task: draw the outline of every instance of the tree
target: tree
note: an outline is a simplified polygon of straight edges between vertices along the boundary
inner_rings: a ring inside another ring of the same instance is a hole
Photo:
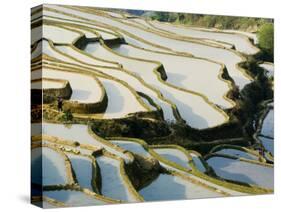
[[[258,33],[259,47],[263,50],[266,55],[267,58],[268,56],[270,60],[273,61],[274,47],[274,27],[272,23],[267,23],[263,25],[262,25]]]
[[[165,21],[165,22],[169,20],[169,12],[156,12],[152,15],[152,19],[155,19],[161,21]]]

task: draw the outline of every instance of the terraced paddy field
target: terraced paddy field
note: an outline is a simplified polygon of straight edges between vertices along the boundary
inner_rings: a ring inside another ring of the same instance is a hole
[[[95,78],[85,75],[77,73],[71,73],[64,71],[49,69],[43,69],[42,72],[42,77],[45,78],[56,79],[67,80],[70,84],[72,89],[72,93],[70,99],[70,100],[82,102],[99,102],[102,96],[102,90],[100,86],[99,88],[99,81]],[[37,75],[34,71],[33,76]],[[37,70],[37,72],[41,72],[41,70]],[[44,85],[44,79],[43,81],[43,87]],[[52,87],[56,89],[56,86]]]
[[[190,168],[189,164],[189,160],[187,155],[183,152],[179,151],[181,150],[170,148],[160,148],[156,149],[155,147],[154,151],[160,155],[162,157],[183,167],[186,168]]]
[[[271,103],[270,105],[269,103],[270,107],[266,114],[265,112],[265,116],[264,118],[261,126],[260,133],[259,137],[258,137],[265,149],[273,155],[274,155],[274,106],[273,108]]]
[[[94,204],[97,205],[102,205],[106,203],[104,202],[84,193],[79,191],[65,190],[59,190],[55,191],[47,191],[42,193],[47,197],[57,200],[65,205],[72,206],[89,206]]]
[[[262,58],[263,50],[259,48],[258,34],[232,29],[205,28],[158,21],[148,17],[131,14],[127,11],[73,6],[51,5],[44,5],[32,10],[31,27],[31,92],[32,100],[31,117],[32,121],[31,130],[32,204],[46,208],[171,200],[265,194],[274,193],[274,107],[273,90],[274,78],[273,63]]]
[[[232,156],[241,158],[241,157],[246,159],[253,160],[258,160],[258,155],[252,153],[248,153],[248,152],[236,149],[230,148],[223,148],[225,149],[221,149],[215,152],[215,153],[219,154],[223,154]]]
[[[71,154],[67,154],[68,158],[69,158],[72,165],[73,170],[75,173],[78,183],[84,188],[86,188],[90,190],[95,190],[94,183],[95,170],[93,165],[94,161],[93,159],[83,156],[77,155],[70,153]]]
[[[140,194],[143,195],[146,200],[152,200],[156,201],[173,200],[190,199],[199,198],[207,198],[223,196],[221,194],[202,188],[187,181],[185,181],[178,177],[174,176],[167,175],[161,174],[155,181],[148,186],[141,190],[140,189]]]
[[[227,108],[232,106],[232,100],[225,98],[225,96],[230,88],[228,83],[225,81],[216,80],[221,76],[221,65],[213,63],[203,60],[198,60],[187,57],[183,57],[179,56],[153,52],[141,49],[128,45],[122,45],[114,48],[115,51],[127,56],[131,56],[145,59],[150,60],[153,58],[157,58],[157,61],[162,63],[165,68],[167,76],[167,82],[173,85],[180,87],[184,89],[203,94],[216,104]],[[209,89],[205,86],[208,82],[213,80],[217,82],[216,84],[213,84],[213,90]],[[201,73],[202,70],[207,70],[204,73],[206,77],[202,78]],[[189,76],[193,76],[192,78]]]
[[[263,187],[272,189],[273,187],[273,169],[271,166],[267,166],[256,164],[252,164],[248,162],[241,161],[228,158],[220,157],[212,157],[207,160],[208,163],[215,171],[220,177],[231,180],[234,180],[250,184],[258,185]]]
[[[201,28],[187,28],[179,27],[175,25],[165,24],[158,22],[151,22],[152,26],[158,29],[167,31],[167,33],[171,33],[173,32],[179,35],[185,36],[193,38],[204,39],[208,39],[216,41],[228,43],[234,45],[236,50],[243,52],[247,54],[253,54],[257,52],[258,50],[257,48],[253,46],[247,37],[236,33],[229,33],[221,32],[217,31],[205,30]]]
[[[137,201],[137,198],[132,194],[130,192],[128,187],[124,181],[121,174],[120,173],[120,161],[107,157],[97,157],[97,162],[99,166],[101,168],[102,188],[101,193],[106,196],[116,199],[119,199],[124,201],[133,202]]]
[[[34,175],[32,175],[32,182],[36,183],[40,183],[41,179],[44,185],[57,184],[66,184],[68,180],[66,172],[65,155],[60,155],[59,153],[52,149],[45,147],[43,148],[36,148],[32,150],[32,167],[34,167]],[[42,172],[43,173],[39,173],[35,172],[36,170],[40,170],[41,168]]]

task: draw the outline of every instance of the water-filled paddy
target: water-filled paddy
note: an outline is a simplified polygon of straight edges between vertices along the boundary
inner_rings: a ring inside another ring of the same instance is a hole
[[[174,103],[177,107],[183,119],[187,121],[190,126],[200,129],[217,125],[222,124],[225,120],[225,116],[207,103],[202,97],[183,91],[177,89],[167,85],[161,82],[152,70],[158,66],[154,63],[145,62],[123,57],[115,54],[103,47],[98,43],[90,44],[86,45],[85,51],[94,55],[101,57],[105,57],[112,60],[118,61],[122,64],[125,69],[129,70],[134,73],[139,75],[148,83],[156,88],[168,99]]]
[[[43,78],[60,79],[69,81],[70,85],[72,89],[72,94],[70,100],[82,102],[88,102],[92,103],[99,102],[101,99],[102,93],[102,89],[95,78],[91,76],[74,72],[71,72],[56,70],[45,68],[43,68],[43,71],[39,70],[36,72],[40,72]]]
[[[196,59],[187,57],[176,56],[176,55],[163,54],[150,51],[147,51],[127,45],[120,45],[120,46],[113,48],[113,50],[123,55],[151,60],[155,60],[161,62],[164,66],[165,70],[167,74],[167,82],[168,82],[181,88],[183,88],[197,92],[206,96],[214,103],[222,106],[228,108],[233,105],[223,97],[230,89],[227,83],[219,79],[220,72],[221,66],[218,64],[203,60]],[[212,82],[212,86],[206,86],[211,82]],[[204,77],[201,77],[203,73]]]
[[[252,39],[254,43],[254,44],[258,44],[258,40],[257,35],[258,34],[249,32],[237,30],[233,30],[227,29],[229,30],[222,30],[223,32],[227,32],[241,34],[246,36]]]
[[[269,167],[246,162],[227,158],[221,157],[211,157],[211,158],[207,160],[208,164],[213,168],[217,175],[223,178],[231,180],[238,181],[263,187],[271,189],[273,189],[274,183],[274,172],[272,167]]]
[[[87,30],[80,28],[77,29],[77,27],[72,27],[74,28],[67,26],[67,28],[76,30],[82,33],[87,37],[85,38],[98,38],[98,34],[99,35],[105,40],[118,38],[117,37],[117,36],[106,31],[100,30],[99,28],[93,29],[89,31],[90,30]]]
[[[145,94],[149,96],[155,103],[161,107],[163,111],[163,115],[165,119],[165,120],[169,120],[174,121],[175,119],[172,109],[171,105],[167,102],[163,100],[163,98],[158,95],[156,91],[152,90],[147,83],[142,81],[138,78],[135,76],[130,75],[130,74],[120,70],[116,69],[106,68],[105,68],[98,70],[100,71],[111,76],[115,77],[115,78],[124,82],[129,82],[129,84],[135,91],[144,93]],[[150,104],[145,98],[141,98],[147,106],[150,106]],[[154,110],[155,109],[152,105],[150,109]]]
[[[191,153],[190,152],[190,156],[191,156],[195,166],[200,172],[204,172],[206,171],[206,167],[205,166],[202,162],[200,158],[197,154]]]
[[[85,55],[80,52],[75,47],[67,46],[69,45],[56,46],[49,42],[51,42],[52,41],[43,40],[38,43],[37,47],[33,50],[32,55],[32,59],[37,57],[42,54],[52,57],[59,60],[60,61],[72,64],[77,66],[83,66],[87,68],[93,68],[94,65],[110,66],[114,66],[116,67],[117,66],[111,63],[108,63],[105,61],[98,60],[93,58],[90,60],[89,56]]]
[[[69,153],[67,155],[70,160],[72,167],[75,173],[75,175],[79,184],[82,188],[86,188],[90,190],[95,190],[92,183],[94,179],[93,178],[94,171],[95,171],[93,167],[93,162],[90,158],[81,156],[82,155],[76,155]]]
[[[88,126],[86,125],[78,124],[68,125],[58,124],[44,123],[42,126],[43,130],[43,134],[54,136],[64,139],[72,141],[77,141],[82,144],[93,145],[91,146],[98,147],[103,147],[108,151],[126,160],[129,160],[128,156],[104,144],[97,139],[97,137],[92,136],[89,132]]]
[[[97,32],[100,36],[101,35],[103,39],[107,40],[108,39],[113,39],[117,37],[115,32],[110,29],[109,29],[106,27],[97,26],[94,24],[93,26],[93,23],[89,23],[77,18],[71,17],[70,16],[46,10],[47,11],[44,11],[45,18],[46,20],[50,20],[60,22],[60,24],[66,23],[70,23],[74,24],[88,27],[92,28],[91,32],[88,31],[84,29],[84,30],[79,27],[79,29],[75,28],[76,30],[80,31],[84,34],[89,38],[92,38],[98,36],[93,32]],[[82,21],[83,23],[80,22]]]
[[[220,154],[224,154],[237,157],[240,157],[251,160],[258,160],[258,156],[257,156],[253,154],[251,154],[247,152],[235,149],[227,148],[225,148],[220,150],[215,152],[215,153]]]
[[[145,157],[149,157],[150,155],[144,148],[142,145],[136,142],[123,140],[111,140],[109,141],[119,146],[124,149],[134,153],[137,154],[138,154]]]
[[[182,179],[180,177],[169,175],[164,174],[160,174],[159,177],[146,187],[140,190],[139,193],[143,196],[145,200],[154,201],[165,200],[169,200],[190,199],[197,198],[218,197],[222,195],[220,194],[215,192]]]
[[[137,36],[141,35],[143,39],[159,45],[160,45],[176,50],[176,51],[187,52],[194,54],[196,56],[210,59],[215,61],[220,62],[225,64],[231,77],[233,78],[235,82],[241,89],[247,84],[252,81],[244,75],[237,66],[237,63],[241,62],[242,58],[233,52],[228,50],[217,48],[212,47],[200,44],[183,41],[173,39],[158,35],[154,33],[143,30],[136,27],[130,26],[109,18],[92,14],[84,13],[80,11],[63,7],[51,5],[51,7],[56,8],[62,11],[75,14],[81,17],[88,18],[98,21],[102,23],[110,25],[129,32]]]
[[[32,183],[35,183],[41,185],[49,185],[62,184],[66,184],[68,181],[66,166],[64,158],[61,154],[52,149],[47,147],[42,147],[44,148],[37,147],[39,148],[32,149],[32,157],[31,161],[32,167]]]
[[[181,166],[185,168],[190,168],[189,164],[188,163],[189,161],[186,155],[181,151],[177,149],[171,148],[154,148],[153,150],[157,153],[164,158]]]
[[[54,45],[50,42],[52,41],[42,40],[44,41],[40,41],[35,49],[32,54],[32,58],[34,58],[42,54],[52,57],[62,62],[70,63],[71,65],[82,66],[88,68],[94,68],[92,67],[96,65],[107,66],[112,66],[116,67],[116,65],[107,62],[92,58],[91,62],[88,56],[78,51],[75,47],[71,47],[67,45],[57,46],[59,45]],[[93,67],[97,69],[99,68],[95,67]]]
[[[131,194],[121,174],[120,173],[120,161],[108,157],[102,156],[101,156],[96,159],[99,166],[101,170],[100,169],[102,180],[102,186],[101,193],[105,196],[115,199],[123,200],[126,201],[131,202],[136,201],[135,197]]]
[[[58,27],[50,25],[43,25],[43,37],[47,39],[51,40],[55,43],[71,43],[73,42],[81,36],[82,35],[78,33],[73,31]]]
[[[98,205],[102,205],[107,203],[95,198],[95,197],[88,195],[80,191],[70,190],[56,190],[54,191],[45,191],[44,190],[43,195],[54,199],[64,203],[68,206],[81,206]]]
[[[51,57],[55,58],[61,61],[78,65],[83,65],[78,61],[76,59],[76,61],[68,57],[67,56],[67,55],[62,54],[63,52],[58,51],[57,46],[50,44],[50,41],[44,40],[39,42],[37,47],[34,51],[34,55],[33,57],[40,55],[40,54],[44,54]],[[82,58],[83,60],[83,57]]]
[[[78,31],[83,34],[84,34],[86,38],[90,39],[93,38],[97,38],[98,36],[92,31],[86,30],[82,28],[77,28],[76,26],[72,26],[66,25],[65,27],[62,23],[62,26],[68,29]],[[47,20],[56,20],[58,19],[48,17],[48,18],[45,19]]]
[[[155,26],[163,30],[169,31],[171,33],[175,33],[178,35],[183,35],[189,37],[203,39],[212,39],[216,41],[222,41],[224,42],[233,44],[238,51],[248,54],[253,54],[257,53],[257,48],[253,46],[253,45],[248,39],[248,37],[240,34],[229,33],[217,32],[208,30],[204,30],[199,28],[191,28],[162,23],[161,22],[153,21],[155,22],[150,22]]]
[[[263,119],[263,123],[261,133],[263,135],[268,136],[272,138],[274,138],[274,109],[271,109],[267,114],[264,120]]]
[[[81,36],[79,33],[69,30],[60,27],[49,25],[43,25],[43,27],[41,26],[37,27],[32,29],[32,38],[31,42],[33,43],[36,41],[41,39],[41,38],[43,34],[43,38],[49,39],[53,41],[55,43],[69,43],[69,44],[73,42]]]
[[[90,65],[97,66],[95,65],[104,66],[110,66],[117,67],[117,65],[115,64],[106,62],[101,60],[102,59],[97,59],[86,54],[80,50],[74,47],[70,46],[56,46],[56,50],[57,49],[62,52],[70,56],[75,58],[84,63],[86,63]]]
[[[108,104],[105,112],[103,116],[103,118],[117,118],[124,117],[130,113],[143,112],[147,111],[147,110],[137,99],[135,95],[136,94],[133,94],[131,90],[119,82],[116,81],[103,78],[99,78],[103,85],[106,91],[108,98]]]

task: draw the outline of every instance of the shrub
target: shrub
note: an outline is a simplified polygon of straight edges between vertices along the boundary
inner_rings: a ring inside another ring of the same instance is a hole
[[[71,110],[66,110],[62,116],[61,115],[61,120],[64,121],[72,121],[73,120],[73,116]]]
[[[266,23],[262,25],[259,30],[258,33],[259,46],[263,52],[264,56],[264,59],[269,59],[267,60],[273,61],[274,53],[274,27],[272,23]]]

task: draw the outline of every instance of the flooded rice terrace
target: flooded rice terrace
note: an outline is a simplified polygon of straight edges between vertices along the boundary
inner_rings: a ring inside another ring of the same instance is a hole
[[[247,30],[210,28],[162,21],[156,18],[132,14],[125,10],[101,9],[86,7],[54,5],[44,5],[32,9],[31,26],[32,30],[31,51],[32,122],[31,129],[32,203],[45,208],[171,200],[234,196],[272,193],[274,189],[274,102],[273,98],[274,64],[265,60],[257,59],[261,51],[257,34]],[[256,67],[261,73],[254,73],[251,67]],[[260,95],[255,93],[257,88]]]

